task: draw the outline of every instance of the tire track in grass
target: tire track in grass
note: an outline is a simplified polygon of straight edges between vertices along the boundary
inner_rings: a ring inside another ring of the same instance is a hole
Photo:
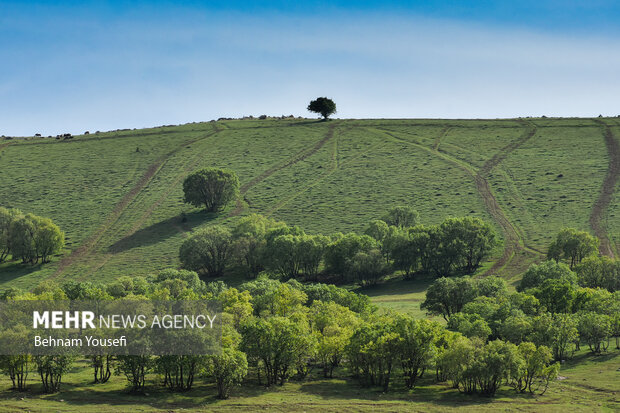
[[[529,124],[529,130],[521,137],[500,149],[493,157],[485,162],[479,171],[474,170],[471,164],[457,159],[447,154],[434,149],[430,149],[416,142],[401,137],[394,134],[388,130],[382,129],[388,135],[402,142],[406,142],[415,146],[423,149],[459,167],[473,178],[476,187],[483,201],[485,208],[502,230],[505,240],[503,253],[499,260],[495,262],[491,268],[485,271],[484,275],[488,275],[496,272],[507,264],[511,260],[515,253],[523,249],[530,249],[523,245],[518,232],[514,225],[510,222],[501,208],[486,179],[493,168],[503,161],[510,153],[525,143],[533,137],[537,131],[537,127],[533,124]],[[523,121],[519,121],[525,125],[527,124]]]
[[[245,194],[252,188],[275,173],[280,171],[306,159],[314,154],[330,140],[334,137],[334,130],[338,123],[332,123],[328,128],[328,130],[324,138],[311,147],[302,150],[289,159],[286,163],[272,167],[262,173],[245,184],[240,187],[240,197],[245,198]],[[238,198],[234,209],[229,213],[227,217],[231,217],[238,216],[242,211],[244,207],[243,203],[240,198]]]
[[[169,152],[159,158],[149,166],[147,170],[130,190],[115,206],[102,225],[76,249],[72,251],[69,255],[61,259],[57,269],[51,278],[55,278],[61,275],[77,261],[89,253],[94,248],[104,235],[118,220],[126,209],[135,199],[140,192],[151,182],[153,178],[165,163],[167,159],[186,146],[210,137],[221,131],[215,127],[215,130],[202,137],[186,141]]]
[[[600,241],[599,249],[600,253],[609,257],[615,258],[614,250],[606,231],[601,221],[611,201],[620,173],[620,146],[614,136],[609,125],[604,121],[596,119],[595,121],[601,125],[609,158],[609,163],[607,173],[603,182],[598,199],[594,203],[589,221],[592,228]]]
[[[433,148],[433,150],[438,151],[438,149],[442,139],[447,135],[452,128],[453,127],[448,126],[443,129],[434,141]]]
[[[243,196],[250,188],[278,171],[290,166],[305,159],[318,151],[333,135],[333,130],[336,125],[330,125],[329,129],[325,137],[320,141],[310,148],[306,148],[296,154],[284,164],[271,168],[241,187],[240,191]],[[199,161],[199,158],[184,167],[183,172],[179,173],[174,181],[157,201],[150,206],[134,224],[131,228],[123,237],[123,239],[132,235],[140,229],[144,223],[152,213],[169,195],[178,185],[178,183],[191,171]],[[115,251],[110,251],[97,261],[93,269],[83,275],[86,277],[93,274],[101,268],[115,255]],[[239,214],[243,208],[242,202],[238,199],[235,209],[228,216],[234,216]],[[185,233],[182,227],[175,226],[180,232]],[[228,127],[227,124],[222,126]]]
[[[183,168],[182,172],[178,173],[175,179],[167,188],[159,198],[153,203],[147,209],[133,224],[131,228],[125,233],[121,239],[121,241],[133,235],[141,228],[157,207],[159,207],[163,201],[169,198],[170,193],[179,187],[179,183],[192,171],[196,168],[196,166],[201,160],[200,153],[196,153],[196,158],[192,160],[190,159]],[[114,251],[113,249],[109,249],[96,264],[92,269],[82,275],[82,278],[86,278],[96,272],[106,264],[119,251]],[[185,236],[188,231],[178,224],[172,224],[179,232]],[[220,132],[224,129],[221,129],[216,132]],[[214,132],[211,136],[215,134]]]
[[[339,156],[337,142],[332,155],[331,164],[329,170],[307,184],[301,189],[290,196],[278,202],[267,211],[265,215],[270,216],[275,212],[295,199],[300,195],[319,184],[336,172],[343,166],[345,166],[357,160],[362,156],[367,154],[382,146],[385,142],[380,142],[373,144],[365,150],[357,154],[357,156],[352,157],[343,162],[339,160]],[[352,129],[365,128],[358,125],[350,126],[340,133],[342,134]]]

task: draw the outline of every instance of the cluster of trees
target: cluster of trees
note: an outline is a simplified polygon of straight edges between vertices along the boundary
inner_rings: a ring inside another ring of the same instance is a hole
[[[518,391],[543,391],[557,373],[557,366],[552,363],[552,352],[546,345],[527,342],[512,344],[506,339],[488,341],[481,337],[448,330],[436,322],[397,314],[380,314],[366,297],[326,283],[304,284],[292,279],[287,282],[261,277],[231,289],[221,281],[206,283],[194,272],[183,270],[167,270],[151,277],[122,277],[107,286],[72,281],[59,285],[46,281],[29,293],[13,289],[5,291],[0,298],[20,300],[35,299],[108,300],[125,298],[135,300],[177,300],[216,299],[222,304],[224,325],[222,340],[222,352],[218,355],[192,356],[113,356],[104,354],[89,357],[93,371],[93,384],[107,382],[113,373],[126,377],[129,389],[135,393],[143,390],[149,374],[157,374],[159,385],[172,391],[188,391],[198,379],[214,384],[220,398],[227,398],[234,387],[242,383],[248,374],[256,375],[259,383],[269,386],[305,378],[316,367],[326,377],[333,377],[336,372],[352,375],[364,386],[381,386],[386,392],[396,379],[412,389],[428,372],[428,380],[449,381],[462,391],[494,394],[500,385],[510,384]],[[27,376],[33,364],[47,392],[58,391],[63,376],[72,366],[75,357],[65,355],[43,357],[0,356],[0,369],[12,379],[16,389],[24,390]],[[491,283],[476,286],[478,292],[503,289]]]
[[[503,280],[493,277],[477,280],[466,277],[456,279],[440,278],[429,287],[425,300],[421,306],[431,314],[443,316],[447,321],[448,328],[472,339],[491,340],[498,339],[518,345],[525,342],[530,342],[550,349],[554,359],[559,361],[571,356],[585,342],[592,352],[598,354],[607,349],[611,338],[616,338],[616,348],[620,348],[620,291],[611,292],[603,288],[579,287],[578,282],[579,277],[565,264],[548,261],[539,265],[532,265],[525,274],[515,293],[509,293]]]
[[[364,234],[309,235],[297,226],[291,226],[256,214],[241,218],[232,230],[222,226],[211,226],[199,231],[184,242],[180,249],[180,261],[185,269],[201,272],[212,277],[221,276],[227,268],[237,264],[252,278],[265,269],[286,278],[304,278],[317,281],[334,275],[342,280],[370,284],[376,283],[384,275],[395,270],[401,270],[408,276],[421,272],[444,276],[462,273],[473,273],[496,244],[494,232],[488,223],[476,218],[449,218],[439,225],[424,226],[418,224],[419,217],[416,211],[406,207],[393,208],[382,220],[373,220]]]
[[[45,263],[50,261],[51,257],[61,251],[64,246],[65,238],[64,234],[57,225],[47,218],[40,217],[29,213],[25,214],[19,210],[0,207],[0,263],[9,259],[20,260],[24,263],[35,264],[39,262]]]

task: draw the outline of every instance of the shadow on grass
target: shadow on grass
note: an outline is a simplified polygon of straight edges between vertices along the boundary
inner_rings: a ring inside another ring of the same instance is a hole
[[[498,392],[497,397],[490,397],[473,394],[464,394],[453,388],[447,383],[435,383],[432,379],[426,378],[412,390],[407,389],[399,378],[395,378],[394,383],[390,385],[390,392],[384,393],[380,387],[360,387],[357,381],[350,378],[343,380],[328,380],[305,383],[300,386],[300,392],[322,397],[324,399],[334,399],[349,400],[352,404],[357,400],[381,402],[389,402],[406,401],[475,409],[479,406],[492,404],[500,397],[516,398],[526,401],[534,398],[528,394],[518,394],[507,388]]]
[[[38,264],[34,265],[30,264],[24,264],[20,262],[8,262],[0,265],[0,282],[2,283],[9,282],[39,270],[43,267],[43,264]],[[49,264],[44,265],[51,265],[51,263],[47,263]]]
[[[404,279],[401,277],[394,277],[375,285],[364,287],[359,287],[353,290],[354,292],[367,295],[371,297],[381,295],[399,295],[413,293],[422,293],[428,289],[429,285],[433,283],[435,279],[431,277],[422,277],[414,279]]]
[[[207,213],[200,211],[185,214],[185,223],[182,216],[178,215],[139,230],[132,234],[121,239],[108,247],[108,252],[113,253],[120,253],[134,248],[156,244],[180,232],[191,232],[196,227],[217,217],[217,214]]]

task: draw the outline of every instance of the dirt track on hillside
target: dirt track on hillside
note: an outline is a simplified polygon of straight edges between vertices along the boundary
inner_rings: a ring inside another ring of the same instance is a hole
[[[168,158],[187,146],[192,144],[198,141],[212,136],[221,131],[217,129],[204,136],[184,142],[152,163],[138,181],[131,189],[115,206],[108,216],[105,222],[87,239],[76,249],[72,251],[69,255],[61,259],[57,269],[52,277],[59,276],[79,259],[91,251],[108,229],[119,219],[121,215],[128,206],[147,185],[161,168]]]
[[[511,152],[518,148],[529,140],[536,134],[537,126],[518,120],[523,125],[527,126],[531,129],[521,137],[502,148],[480,168],[479,172],[473,172],[473,167],[469,164],[471,168],[467,167],[447,154],[441,153],[435,149],[426,149],[435,153],[443,159],[457,166],[473,178],[476,185],[477,190],[483,201],[485,208],[501,228],[505,238],[504,252],[498,261],[489,269],[483,275],[488,275],[494,273],[508,263],[513,254],[523,248],[520,243],[520,237],[515,228],[505,215],[493,193],[486,178],[493,168],[503,161]],[[389,135],[399,140],[411,143],[418,146],[423,146],[423,145],[403,139],[384,129]]]
[[[601,254],[611,257],[615,257],[614,249],[608,237],[606,230],[601,221],[611,201],[620,173],[620,146],[614,137],[609,125],[602,121],[597,119],[596,122],[600,124],[604,129],[603,133],[609,157],[609,164],[606,176],[603,182],[599,196],[592,209],[589,222],[596,235],[600,240],[599,250]]]
[[[294,155],[284,164],[272,167],[262,173],[247,183],[241,186],[240,191],[241,198],[248,192],[248,190],[269,177],[275,173],[293,165],[306,159],[314,154],[331,139],[333,138],[334,130],[337,124],[331,124],[328,128],[328,130],[324,138],[308,149],[306,148]],[[240,199],[237,199],[235,209],[229,213],[229,217],[237,216],[243,211],[243,204]]]
[[[494,273],[508,263],[513,254],[522,249],[520,242],[520,237],[515,228],[505,215],[498,202],[492,192],[486,179],[493,168],[503,161],[509,154],[531,139],[535,134],[537,130],[536,126],[532,125],[531,129],[527,134],[504,147],[481,167],[479,171],[474,177],[478,191],[483,199],[487,210],[501,227],[505,235],[505,244],[503,253],[499,260],[494,263],[492,267],[485,272],[485,275]]]

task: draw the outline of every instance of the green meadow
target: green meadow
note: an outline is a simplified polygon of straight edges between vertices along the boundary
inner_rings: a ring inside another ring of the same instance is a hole
[[[0,264],[0,290],[13,287],[29,290],[44,280],[108,282],[125,275],[138,276],[179,265],[179,245],[194,231],[215,223],[229,225],[243,216],[256,212],[301,227],[309,233],[363,232],[370,221],[381,217],[391,207],[408,204],[418,211],[423,224],[436,224],[448,217],[469,216],[482,218],[493,225],[501,241],[475,276],[498,274],[514,287],[530,264],[544,260],[548,245],[563,226],[589,231],[607,242],[615,257],[620,251],[620,198],[617,177],[620,135],[620,118],[572,119],[531,118],[498,120],[333,120],[326,122],[308,119],[272,118],[219,121],[78,135],[72,139],[22,138],[0,141],[0,205],[51,218],[66,233],[66,249],[48,264],[32,266],[14,262]],[[31,375],[33,391],[23,395],[8,391],[9,379],[0,378],[0,411],[138,411],[196,409],[224,411],[247,409],[278,411],[444,411],[460,407],[470,410],[541,411],[612,411],[620,408],[619,391],[620,352],[611,348],[607,354],[595,357],[584,350],[562,365],[560,376],[544,396],[523,396],[503,387],[494,400],[460,394],[445,384],[434,384],[431,371],[414,391],[405,391],[403,382],[393,383],[404,390],[387,394],[361,389],[343,378],[323,379],[317,371],[303,382],[293,382],[267,390],[252,382],[236,390],[228,401],[216,401],[214,389],[201,383],[189,393],[173,394],[157,388],[153,375],[149,397],[127,395],[123,378],[115,376],[107,385],[88,385],[91,372],[82,360],[64,380],[61,393],[46,396],[36,391],[38,377]],[[183,202],[182,180],[190,173],[204,167],[230,168],[238,174],[241,185],[241,198],[219,214],[207,214]],[[380,308],[426,317],[420,306],[431,279],[404,280],[395,273],[374,287],[349,287],[369,296]],[[239,273],[223,280],[234,286],[247,280]]]

